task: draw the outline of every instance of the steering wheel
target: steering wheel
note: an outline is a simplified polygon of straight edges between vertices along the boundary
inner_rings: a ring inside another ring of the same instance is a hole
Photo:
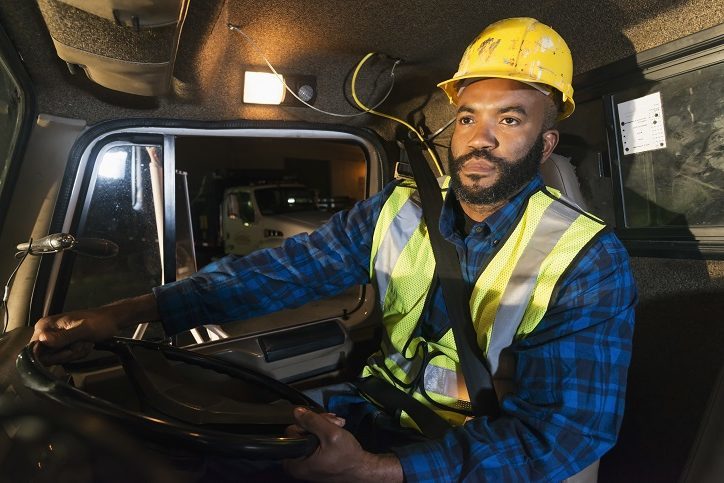
[[[319,444],[314,434],[303,437],[284,437],[283,429],[293,422],[292,411],[295,406],[304,406],[321,413],[324,409],[300,392],[263,374],[231,364],[221,359],[154,342],[116,337],[108,341],[96,344],[96,350],[109,351],[117,356],[140,401],[140,410],[127,408],[74,387],[71,383],[55,376],[37,359],[35,343],[28,344],[19,354],[16,363],[22,380],[27,387],[64,405],[108,416],[125,426],[167,444],[183,444],[209,453],[232,454],[240,458],[269,459],[295,458],[310,454]],[[251,395],[257,400],[251,402],[243,400]]]

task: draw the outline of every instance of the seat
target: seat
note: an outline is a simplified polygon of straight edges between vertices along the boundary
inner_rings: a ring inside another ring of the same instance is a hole
[[[574,202],[581,208],[585,210],[586,205],[580,190],[578,179],[575,173],[575,167],[570,163],[570,158],[554,153],[552,153],[548,160],[542,164],[541,169],[543,180],[546,185],[559,191],[569,199]],[[597,480],[599,461],[597,461],[592,464],[575,475],[565,479],[563,483],[595,483]]]
[[[585,210],[587,209],[579,185],[574,166],[570,163],[570,158],[554,153],[541,165],[541,171],[544,182],[547,186],[554,188],[558,190],[569,199]]]
[[[680,483],[703,483],[724,481],[724,437],[724,366],[722,368],[712,390],[708,405],[699,427],[699,432],[691,450],[687,464],[680,479]]]

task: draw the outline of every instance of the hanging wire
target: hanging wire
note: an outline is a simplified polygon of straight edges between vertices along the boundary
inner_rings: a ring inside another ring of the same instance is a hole
[[[457,117],[453,117],[444,125],[433,133],[425,137],[426,141],[430,141],[433,140],[443,132],[455,122],[456,118]]]
[[[351,88],[354,101],[355,101],[360,108],[372,114],[395,121],[409,129],[419,140],[427,150],[438,171],[438,175],[442,175],[444,172],[438,159],[431,147],[427,143],[425,139],[413,126],[403,120],[385,113],[375,111],[374,108],[369,108],[360,101],[356,94],[356,77],[361,68],[367,60],[376,53],[372,52],[366,55],[358,64],[353,75]]]
[[[9,323],[9,313],[7,305],[11,285],[14,278],[20,267],[26,258],[30,253],[33,239],[31,237],[28,242],[28,248],[23,252],[19,252],[16,256],[19,260],[15,268],[9,277],[4,287],[4,291],[2,300],[3,318],[2,336],[6,333]]]
[[[437,170],[439,176],[445,173],[434,151],[427,142],[446,128],[454,121],[454,119],[449,122],[432,136],[426,140],[413,126],[401,119],[375,110],[378,107],[388,98],[392,91],[395,79],[394,72],[395,68],[402,60],[396,59],[392,67],[390,74],[392,81],[387,92],[380,102],[371,107],[368,107],[360,101],[356,93],[356,83],[357,77],[363,65],[373,56],[378,53],[371,52],[361,59],[357,65],[352,76],[351,89],[354,101],[361,110],[361,112],[353,114],[342,114],[326,111],[315,107],[298,97],[288,86],[281,75],[274,68],[256,42],[236,25],[229,23],[226,26],[231,30],[241,34],[252,46],[263,59],[272,72],[279,78],[288,92],[305,105],[318,112],[337,117],[354,117],[368,113],[395,121],[409,129],[419,140],[427,150]]]
[[[350,114],[335,113],[318,108],[301,99],[285,82],[283,76],[279,74],[270,62],[262,50],[255,41],[238,26],[230,23],[227,25],[229,29],[238,33],[243,36],[263,59],[269,68],[279,79],[287,91],[299,101],[308,107],[318,112],[328,115],[338,117],[356,117],[365,114],[378,107],[386,101],[393,89],[395,82],[395,69],[401,60],[396,58],[390,72],[391,83],[386,93],[381,100],[370,109],[366,109],[361,112]]]

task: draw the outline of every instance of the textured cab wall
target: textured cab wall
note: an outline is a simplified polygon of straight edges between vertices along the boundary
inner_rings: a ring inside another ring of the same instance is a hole
[[[465,46],[490,22],[508,16],[533,16],[553,26],[570,43],[577,74],[717,24],[724,20],[724,4],[699,0],[651,2],[550,0],[534,3],[514,0],[503,5],[491,1],[472,2],[464,8],[450,0],[394,1],[370,0],[362,7],[356,2],[288,0],[269,0],[262,3],[245,0],[214,1],[191,0],[180,39],[169,97],[151,98],[123,95],[92,84],[81,71],[72,77],[63,61],[58,58],[36,1],[7,0],[0,4],[0,19],[25,60],[36,90],[39,112],[82,118],[92,123],[108,118],[131,117],[165,117],[203,119],[274,119],[316,121],[361,125],[368,123],[368,115],[348,120],[326,116],[301,108],[251,106],[240,103],[243,70],[265,66],[257,50],[225,27],[232,22],[246,31],[281,72],[316,75],[318,88],[317,106],[337,112],[356,112],[348,101],[351,71],[364,54],[373,50],[405,59],[397,71],[397,84],[392,98],[383,106],[386,112],[419,120],[423,115],[428,126],[439,127],[451,113],[433,85],[453,74]],[[388,80],[389,59],[377,58],[366,65],[360,80],[360,97],[373,102],[384,94]],[[386,130],[393,128],[385,121]]]

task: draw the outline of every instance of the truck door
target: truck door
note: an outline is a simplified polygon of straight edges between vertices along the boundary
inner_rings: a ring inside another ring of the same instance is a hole
[[[78,237],[107,239],[120,246],[117,255],[101,259],[78,256],[71,252],[40,258],[34,297],[16,301],[16,306],[29,305],[30,321],[45,315],[103,305],[118,299],[148,293],[155,286],[180,280],[193,272],[194,243],[189,241],[181,251],[179,242],[192,239],[189,193],[198,198],[204,173],[220,167],[198,163],[197,150],[219,145],[219,133],[211,124],[182,122],[177,125],[137,126],[131,121],[111,121],[91,127],[76,142],[55,208],[56,215],[46,233],[69,232]],[[344,373],[355,374],[373,347],[380,322],[372,286],[362,283],[327,299],[311,299],[301,306],[250,316],[232,320],[201,320],[205,325],[173,336],[173,344],[206,354],[214,355],[289,383],[302,383],[317,377],[340,377]],[[363,131],[346,132],[333,129],[283,130],[275,127],[263,132],[283,146],[279,158],[317,146],[322,138],[327,152],[338,150],[334,162],[358,165],[351,173],[365,172],[364,191],[356,195],[359,199],[381,190],[385,161],[382,148],[375,137]],[[250,240],[256,228],[260,233],[256,240],[263,240],[265,231],[252,189],[236,184],[221,193],[222,222],[230,240],[245,233]],[[259,130],[249,133],[240,122],[239,127],[224,132],[228,143],[241,147],[258,142]],[[123,333],[128,337],[162,340],[167,336],[160,324],[151,323]],[[237,166],[238,159],[227,158],[223,167]],[[225,151],[220,150],[210,158],[219,159]],[[18,235],[11,238],[17,242],[28,238]],[[235,243],[234,250],[249,253]]]
[[[224,204],[222,214],[222,227],[225,253],[230,254],[245,255],[257,248],[261,239],[260,227],[256,224],[254,209],[250,193],[242,191],[228,191],[224,198]]]

